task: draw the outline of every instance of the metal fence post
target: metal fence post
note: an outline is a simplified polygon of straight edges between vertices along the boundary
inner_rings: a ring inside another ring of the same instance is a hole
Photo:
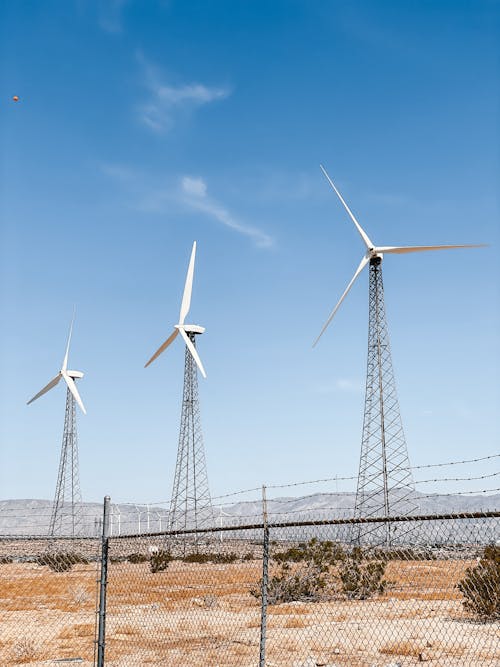
[[[267,512],[266,487],[262,486],[263,518],[263,561],[261,595],[261,621],[260,644],[259,667],[265,667],[266,641],[267,617],[268,572],[269,558],[269,532]]]
[[[104,501],[103,528],[102,535],[101,558],[100,587],[99,593],[98,630],[98,646],[97,667],[104,667],[105,637],[106,605],[107,572],[108,568],[109,533],[110,531],[110,496],[105,496]]]

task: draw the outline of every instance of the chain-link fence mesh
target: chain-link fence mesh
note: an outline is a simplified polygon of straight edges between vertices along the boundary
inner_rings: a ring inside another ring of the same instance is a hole
[[[456,517],[382,522],[351,522],[326,525],[308,525],[271,528],[271,546],[268,591],[267,655],[268,665],[341,665],[372,667],[412,665],[424,662],[445,667],[491,665],[500,665],[500,547],[486,545],[500,538],[498,517],[478,516],[467,518]]]
[[[296,667],[335,666],[391,667],[427,663],[446,666],[500,665],[500,579],[499,514],[478,514],[382,522],[347,520],[269,524],[267,607],[262,610],[263,526],[237,527],[202,534],[125,536],[110,538],[106,631],[106,664],[118,667],[142,665],[225,666],[253,666],[260,665]],[[261,623],[264,616],[266,640],[265,654],[261,645]]]
[[[101,648],[106,660],[98,664],[96,646],[102,540],[94,538],[58,539],[17,537],[0,539],[0,665],[42,665],[75,664],[120,667],[164,666],[267,667],[397,667],[425,663],[447,667],[500,666],[500,511],[373,520],[344,519],[298,520],[283,507],[278,520],[272,513],[266,529],[263,519],[250,524],[247,517],[226,517],[226,523],[203,533],[153,533],[133,535],[114,534],[107,537],[107,596]],[[266,588],[261,584],[267,568]]]
[[[94,647],[96,624],[96,600],[101,540],[93,538],[44,538],[12,537],[0,539],[0,666],[5,667],[12,665],[56,665],[64,662],[89,666],[94,664]]]
[[[260,602],[252,592],[258,584],[262,569],[262,531],[225,531],[194,536],[146,536],[110,539],[106,629],[106,664],[134,667],[138,665],[235,665],[256,664],[260,633]]]

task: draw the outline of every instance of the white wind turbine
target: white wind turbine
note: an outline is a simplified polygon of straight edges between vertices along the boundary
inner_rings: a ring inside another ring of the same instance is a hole
[[[335,315],[339,307],[351,288],[357,278],[365,267],[372,259],[377,258],[381,261],[385,254],[405,254],[409,253],[448,249],[469,248],[484,247],[484,244],[439,245],[425,246],[404,246],[400,247],[392,246],[377,246],[372,242],[355,217],[326,171],[322,165],[319,166],[344,207],[357,229],[363,241],[366,248],[366,252],[361,261],[352,278],[338,302],[326,321],[320,333],[314,342],[313,347],[315,346]]]
[[[74,319],[74,315],[71,324],[65,353],[61,369],[57,375],[43,388],[26,403],[29,405],[58,384],[61,379],[64,379],[68,389],[80,407],[83,413],[86,414],[86,411],[76,386],[75,379],[83,379],[84,373],[80,371],[70,370],[67,369],[68,359]]]
[[[355,517],[373,517],[408,516],[418,511],[418,503],[402,425],[392,365],[388,330],[386,321],[382,275],[382,262],[384,255],[402,254],[449,249],[481,247],[474,245],[382,246],[376,246],[362,228],[324,168],[320,167],[355,226],[365,246],[366,250],[359,265],[335,307],[331,312],[313,346],[314,347],[328,326],[357,278],[365,267],[369,264],[369,325],[367,371],[363,430],[355,509]],[[395,538],[396,530],[387,522],[382,525],[378,524],[359,525],[356,529],[358,541],[369,534],[371,541],[382,540],[387,546]],[[400,540],[406,532],[411,534],[411,528],[400,528],[397,536]]]
[[[49,535],[53,537],[59,535],[78,535],[82,529],[81,504],[81,496],[79,476],[78,449],[75,402],[86,415],[86,411],[75,383],[75,379],[80,379],[84,376],[84,372],[68,369],[68,359],[74,319],[73,315],[64,357],[61,369],[55,377],[32,398],[28,401],[28,405],[56,386],[63,379],[67,387],[63,438],[56,491],[49,526]]]
[[[196,250],[196,240],[192,248],[179,315],[179,322],[174,326],[174,330],[144,366],[151,364],[175,339],[180,334],[185,343],[185,360],[183,394],[179,440],[176,466],[169,515],[169,530],[200,529],[213,524],[213,516],[207,474],[199,408],[197,367],[206,379],[204,368],[196,349],[195,336],[203,333],[206,328],[196,325],[184,323],[190,309]]]
[[[196,241],[194,241],[186,278],[183,296],[181,304],[178,324],[174,325],[174,330],[164,343],[157,350],[145,365],[145,367],[149,366],[175,339],[180,333],[188,349],[204,378],[206,378],[206,373],[200,358],[193,343],[194,337],[187,334],[202,334],[206,328],[195,325],[185,324],[185,320],[190,308],[193,281],[196,250]]]

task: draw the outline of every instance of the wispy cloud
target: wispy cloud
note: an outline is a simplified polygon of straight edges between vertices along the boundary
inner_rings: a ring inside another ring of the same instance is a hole
[[[212,87],[199,83],[186,83],[175,85],[163,79],[158,69],[145,59],[142,54],[138,54],[138,58],[143,68],[144,76],[144,83],[150,94],[150,99],[139,107],[139,117],[142,123],[158,134],[166,133],[173,125],[177,116],[181,114],[189,113],[202,106],[229,96],[231,91],[225,87]]]
[[[236,219],[225,207],[208,195],[206,182],[201,178],[196,178],[188,176],[183,176],[181,183],[184,203],[194,209],[202,212],[227,227],[235,231],[252,239],[257,246],[263,248],[272,246],[274,242],[271,237],[257,228],[245,224]]]
[[[129,0],[105,0],[99,3],[99,15],[98,19],[99,25],[104,31],[112,33],[120,33],[123,28],[123,11],[126,4],[128,4]]]
[[[252,240],[255,245],[260,248],[269,248],[274,245],[274,239],[259,228],[243,223],[236,217],[222,204],[208,194],[208,187],[206,181],[200,177],[186,176],[169,179],[167,184],[157,181],[154,185],[151,175],[135,170],[127,165],[102,163],[98,165],[101,172],[123,188],[128,194],[130,199],[135,200],[133,207],[144,212],[152,214],[164,214],[171,211],[176,207],[186,208],[200,212],[210,219]]]

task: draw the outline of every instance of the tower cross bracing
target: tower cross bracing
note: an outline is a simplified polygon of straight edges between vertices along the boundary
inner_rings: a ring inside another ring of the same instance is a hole
[[[72,393],[68,387],[66,394],[66,404],[63,437],[55,495],[49,525],[49,537],[64,536],[75,537],[81,535],[83,530],[82,503],[79,474],[78,445],[76,422],[76,403]]]
[[[389,335],[385,311],[382,271],[382,260],[374,257],[369,264],[369,322],[367,368],[363,429],[355,508],[356,517],[411,515],[419,509],[401,417],[392,363]],[[377,541],[391,542],[389,524],[378,526],[358,524],[358,538],[369,536]],[[404,523],[398,529],[398,537],[402,536]]]
[[[182,408],[178,449],[169,516],[170,530],[194,529],[199,530],[213,525],[213,517],[206,465],[204,444],[201,423],[198,389],[197,366],[190,351],[186,346]],[[196,333],[188,330],[187,334],[194,347]]]

